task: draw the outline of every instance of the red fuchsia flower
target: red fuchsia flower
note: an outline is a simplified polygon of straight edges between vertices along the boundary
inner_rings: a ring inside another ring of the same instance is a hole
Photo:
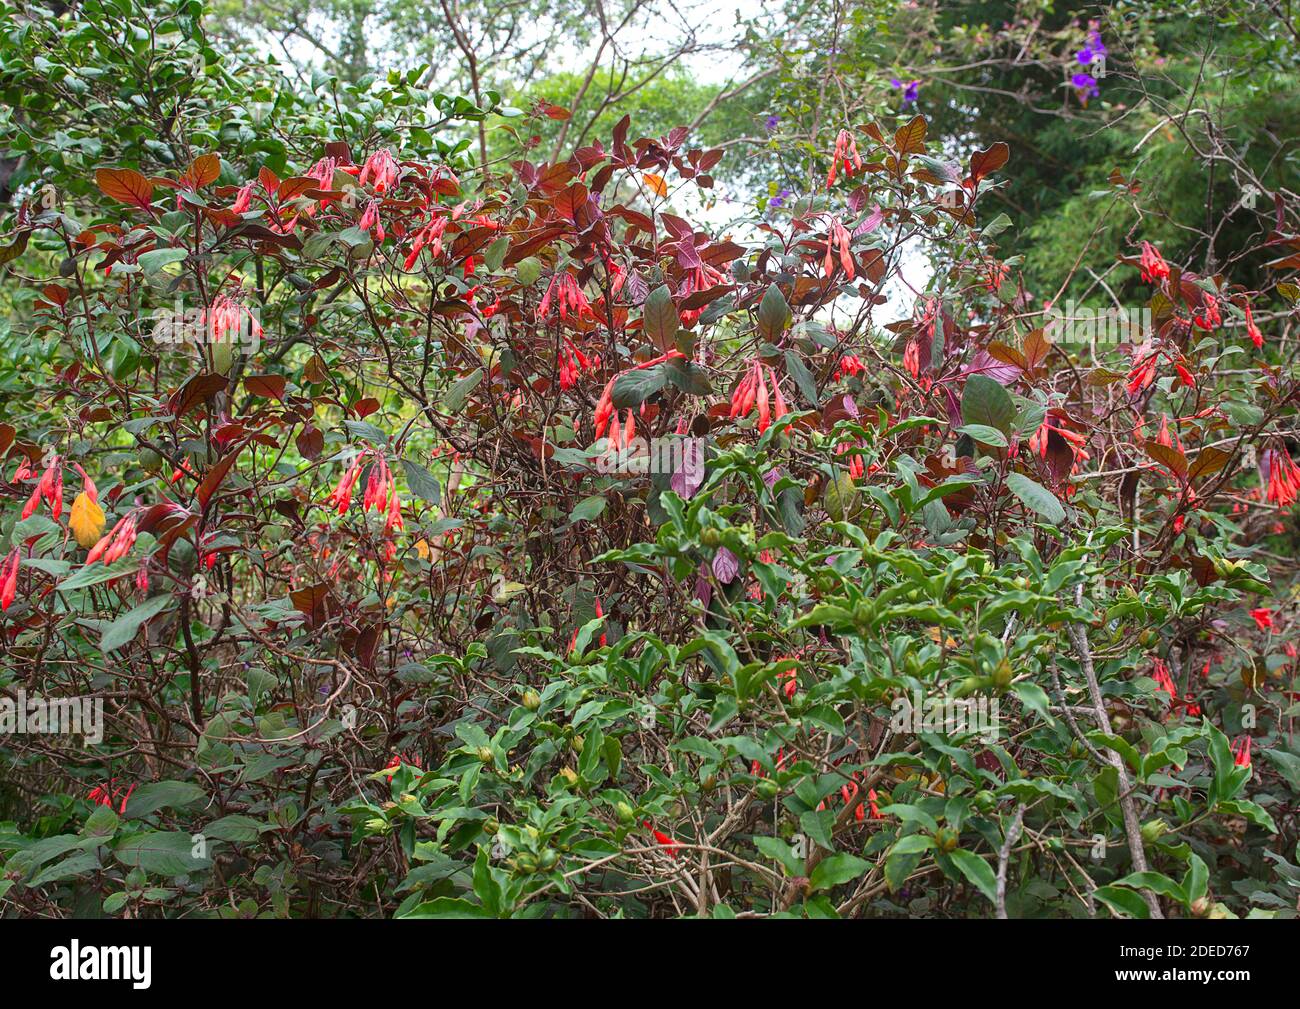
[[[1053,415],[1049,412],[1039,427],[1029,439],[1029,445],[1031,452],[1038,454],[1041,458],[1046,458],[1049,445],[1050,434],[1054,432],[1074,446],[1083,446],[1086,442],[1086,436],[1069,430],[1063,426],[1053,423]]]
[[[1234,762],[1236,766],[1250,768],[1252,764],[1251,751],[1251,746],[1252,742],[1251,737],[1247,735],[1243,735],[1233,742],[1232,747],[1232,753],[1234,757]]]
[[[698,266],[687,269],[678,292],[683,299],[697,292],[709,290],[718,285],[724,283],[726,279],[722,273],[708,264],[703,262]],[[679,309],[679,320],[682,325],[688,327],[694,323],[704,311],[704,306],[693,309]]]
[[[841,359],[838,367],[833,376],[833,381],[838,381],[846,375],[856,376],[865,372],[866,368],[862,361],[855,355],[844,355]]]
[[[338,515],[343,515],[350,508],[353,490],[361,474],[366,452],[357,455],[350,466],[341,477],[328,500],[328,504],[336,509]]]
[[[877,804],[877,792],[873,789],[869,789],[868,793],[868,797],[871,819],[882,819],[882,816]]]
[[[20,548],[15,546],[0,567],[0,611],[6,611],[13,602],[16,595],[17,584],[20,565]]]
[[[920,368],[920,347],[917,339],[910,339],[907,343],[904,350],[903,363],[905,368],[911,376],[915,379],[919,378]]]
[[[1275,626],[1273,615],[1273,611],[1269,608],[1258,608],[1250,610],[1250,615],[1254,620],[1259,630],[1273,630]]]
[[[98,540],[88,553],[86,562],[87,566],[100,560],[106,565],[112,564],[127,554],[136,541],[138,513],[134,509],[119,520],[112,529]]]
[[[432,257],[436,259],[442,255],[443,249],[443,244],[442,240],[448,223],[448,218],[438,214],[427,225],[415,232],[411,249],[404,263],[404,272],[410,272],[414,267],[422,250],[427,247]]]
[[[562,341],[558,361],[559,381],[562,389],[570,389],[576,384],[582,373],[600,369],[600,358],[597,354],[590,358],[566,337]]]
[[[1177,691],[1168,667],[1164,660],[1160,658],[1155,658],[1152,677],[1156,682],[1158,688],[1168,694],[1172,702],[1177,702]]]
[[[361,230],[369,232],[375,242],[383,242],[385,238],[385,230],[379,215],[379,205],[377,200],[372,199],[368,202],[358,225]]]
[[[63,481],[61,457],[55,455],[42,475],[21,514],[23,520],[29,518],[37,509],[42,499],[46,502],[54,519],[59,520],[63,506]]]
[[[856,267],[850,247],[851,236],[837,217],[831,217],[828,232],[826,252],[822,264],[824,277],[830,278],[834,272],[836,260],[836,250],[838,250],[838,261],[848,279],[852,280],[856,273]]]
[[[1263,335],[1254,321],[1251,307],[1248,301],[1244,309],[1247,334],[1253,342],[1257,350],[1262,348],[1264,340]]]
[[[1167,693],[1170,698],[1171,708],[1184,707],[1188,715],[1192,717],[1199,716],[1201,712],[1198,705],[1188,700],[1180,700],[1171,674],[1164,660],[1158,657],[1154,661],[1154,668],[1151,677],[1156,681],[1158,689]]]
[[[751,363],[744,378],[739,382],[732,394],[729,417],[733,419],[747,415],[757,407],[758,423],[757,428],[760,433],[766,432],[772,418],[772,400],[769,394],[767,383],[763,375],[763,367],[756,357]],[[776,396],[777,417],[785,416],[787,409],[777,385]],[[774,373],[772,373],[773,385],[776,386]]]
[[[25,457],[21,457],[18,465],[13,476],[10,481],[11,484],[16,484],[24,480],[29,479],[34,475],[30,461]]]
[[[840,130],[837,135],[827,182],[828,189],[833,186],[838,172],[842,171],[845,176],[850,178],[856,173],[862,171],[862,162],[858,152],[855,139],[848,130]]]
[[[132,784],[126,789],[124,795],[121,788],[116,785],[117,779],[113,778],[105,785],[98,785],[87,794],[87,799],[95,804],[112,808],[121,796],[118,812],[124,815],[128,799],[137,785]]]
[[[601,601],[598,596],[595,600],[595,617],[603,619],[604,615]],[[607,634],[602,630],[599,640],[600,647],[607,647]]]
[[[1290,457],[1285,448],[1279,447],[1271,448],[1262,453],[1260,463],[1261,473],[1267,484],[1267,501],[1282,507],[1289,507],[1300,494],[1300,471]]]
[[[231,211],[236,214],[242,215],[250,209],[254,190],[257,183],[256,181],[250,181],[241,187],[238,191],[234,202],[231,207]]]
[[[668,835],[654,828],[651,821],[647,819],[643,823],[644,828],[651,831],[657,843],[667,849],[675,859],[681,856],[680,843]]]
[[[1150,283],[1159,279],[1168,279],[1170,275],[1170,268],[1159,253],[1149,242],[1143,241],[1141,245],[1141,277],[1143,282]]]
[[[238,338],[245,332],[244,319],[248,319],[248,332],[254,337],[260,339],[263,333],[263,329],[251,311],[243,304],[242,299],[238,293],[233,297],[223,293],[218,295],[201,317],[200,321],[206,328],[211,342],[221,342],[229,338]]]
[[[402,765],[407,765],[423,770],[418,760],[399,753],[394,755],[385,767],[389,772],[386,777],[390,782]]]
[[[560,319],[565,322],[571,317],[576,320],[585,319],[594,319],[594,314],[588,301],[577,282],[568,272],[561,272],[552,277],[537,311],[537,319],[540,323],[545,321],[554,303]]]
[[[322,188],[331,188],[336,168],[338,168],[338,161],[335,157],[326,157],[320,158],[306,174],[306,177],[316,180]]]
[[[857,450],[863,445],[859,439],[851,442],[843,441],[838,444],[835,450],[837,455],[848,455],[848,471],[851,478],[855,480],[863,477],[865,473],[863,456]]]
[[[1128,374],[1127,388],[1130,395],[1134,395],[1151,385],[1155,378],[1157,364],[1159,356],[1159,352],[1151,352],[1143,356],[1139,356],[1140,352],[1135,355],[1134,365]]]
[[[610,426],[611,420],[617,417],[612,401],[612,393],[615,382],[619,376],[614,376],[605,386],[594,412],[593,420],[596,439],[602,437]],[[680,351],[675,349],[634,366],[619,374],[625,374],[631,371],[640,370],[660,364],[671,359],[685,357]]]
[[[782,678],[786,681],[782,689],[783,694],[787,700],[793,699],[798,689],[797,671],[793,668],[786,671],[782,674]]]
[[[372,183],[376,193],[383,194],[393,188],[398,176],[398,165],[390,151],[385,148],[381,148],[370,155],[367,159],[358,178],[358,184],[362,186]]]
[[[1218,327],[1222,322],[1221,314],[1217,299],[1213,295],[1205,294],[1203,306],[1193,314],[1193,323],[1198,327],[1207,331]]]

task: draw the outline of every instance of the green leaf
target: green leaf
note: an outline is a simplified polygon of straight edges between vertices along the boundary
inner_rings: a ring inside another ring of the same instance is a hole
[[[1066,517],[1065,509],[1052,493],[1034,481],[1019,473],[1012,473],[1007,478],[1006,483],[1008,488],[1026,507],[1040,515],[1055,526],[1064,522]]]
[[[146,872],[166,876],[179,876],[211,867],[212,861],[206,854],[195,856],[196,843],[187,832],[150,831],[124,840],[114,849],[114,857],[123,865],[129,868],[138,868]]]
[[[643,306],[642,321],[643,333],[646,338],[661,351],[669,351],[674,345],[674,338],[679,325],[679,317],[669,289],[665,284],[650,293]]]
[[[1148,890],[1161,896],[1169,897],[1180,902],[1185,902],[1186,896],[1182,887],[1171,878],[1162,873],[1154,871],[1135,872],[1115,881],[1114,886],[1125,886],[1140,890]]]
[[[753,838],[754,846],[764,855],[778,862],[783,866],[790,877],[797,877],[803,875],[804,869],[804,861],[796,857],[791,846],[781,839],[764,835],[758,835]]]
[[[403,458],[402,463],[408,486],[415,495],[428,503],[436,505],[440,502],[441,491],[438,481],[430,471],[420,464]]]
[[[1094,896],[1118,916],[1142,919],[1149,919],[1150,913],[1148,906],[1142,896],[1133,890],[1115,886],[1103,886],[1094,891]]]
[[[241,843],[255,842],[260,835],[261,829],[266,825],[248,815],[232,814],[214,821],[203,828],[202,833],[207,837],[225,841]]]
[[[757,315],[758,328],[763,337],[771,343],[776,343],[784,331],[791,317],[791,310],[779,287],[773,283],[766,291],[760,303]]]
[[[482,368],[478,368],[455,383],[442,400],[441,407],[446,413],[455,413],[460,411],[469,395],[479,384],[483,378],[484,372]]]
[[[820,398],[814,377],[804,363],[802,358],[794,350],[787,350],[784,356],[787,374],[791,377],[803,398],[813,407],[818,407],[820,403]]]
[[[661,364],[653,367],[625,372],[615,380],[611,393],[612,405],[619,410],[637,406],[662,389],[667,381],[667,373]]]
[[[837,853],[822,859],[815,867],[810,878],[810,890],[816,891],[833,887],[859,877],[870,869],[871,863],[859,857],[846,853]]]
[[[569,516],[570,522],[574,523],[585,520],[594,520],[602,514],[607,505],[606,498],[600,495],[594,495],[584,499],[573,508]]]
[[[1010,396],[1002,385],[986,375],[974,374],[967,378],[961,404],[961,413],[964,423],[994,428],[1009,437],[1016,414],[1016,408]]]
[[[130,818],[140,818],[163,807],[182,808],[204,800],[207,793],[196,784],[173,780],[164,780],[143,785],[133,791],[127,803],[126,816]]]
[[[189,255],[184,248],[165,248],[152,250],[141,254],[137,257],[137,262],[146,276],[152,275],[164,266],[182,261]]]
[[[150,599],[114,620],[103,633],[100,642],[101,651],[107,653],[130,643],[134,638],[139,629],[146,621],[167,609],[176,600],[169,594],[163,594]]]
[[[1005,448],[1009,445],[1006,435],[996,428],[986,425],[973,423],[964,425],[957,429],[958,433],[967,435],[977,442],[999,448]]]
[[[950,854],[951,859],[967,880],[979,889],[981,893],[991,901],[996,901],[996,879],[994,871],[986,860],[972,852],[962,849],[955,849]]]

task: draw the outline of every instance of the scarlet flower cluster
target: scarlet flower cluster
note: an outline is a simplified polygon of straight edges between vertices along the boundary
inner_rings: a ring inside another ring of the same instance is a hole
[[[781,392],[779,383],[772,368],[765,368],[772,383],[773,395],[769,395],[768,387],[763,373],[764,367],[756,357],[752,362],[745,376],[738,384],[732,394],[729,417],[733,419],[747,415],[757,407],[758,430],[761,434],[769,427],[772,419],[779,419],[786,415],[788,408]]]

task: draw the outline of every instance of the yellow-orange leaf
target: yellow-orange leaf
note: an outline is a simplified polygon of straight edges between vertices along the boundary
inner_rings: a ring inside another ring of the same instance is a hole
[[[105,524],[105,514],[100,505],[90,499],[86,492],[81,492],[75,499],[70,512],[69,525],[79,546],[85,549],[92,547],[102,536]]]
[[[126,203],[145,209],[149,209],[154,189],[153,183],[138,172],[131,169],[98,169],[96,173],[96,181],[100,189],[108,196],[121,202]]]
[[[659,197],[667,197],[667,186],[665,180],[661,177],[655,174],[649,173],[645,173],[643,177],[646,183]]]

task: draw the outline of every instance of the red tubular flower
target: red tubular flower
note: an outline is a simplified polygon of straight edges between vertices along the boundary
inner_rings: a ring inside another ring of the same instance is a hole
[[[681,286],[678,293],[683,298],[700,291],[708,290],[720,284],[725,283],[726,279],[722,273],[707,263],[702,263],[698,266],[687,269]],[[679,320],[683,326],[690,326],[697,320],[704,310],[703,306],[693,309],[683,309],[679,311]]]
[[[252,197],[254,189],[257,184],[255,181],[250,181],[239,189],[234,202],[231,207],[231,211],[236,214],[242,215],[250,209]]]
[[[832,217],[829,225],[826,251],[822,265],[824,277],[832,277],[835,267],[837,249],[839,262],[848,280],[852,280],[856,274],[856,266],[850,248],[850,235],[837,217]]]
[[[881,819],[882,817],[877,804],[877,792],[873,789],[868,790],[868,798],[870,809],[870,814],[873,819]]]
[[[1177,702],[1177,692],[1166,663],[1160,658],[1155,658],[1152,676],[1157,684],[1158,688],[1167,693],[1173,702]]]
[[[21,518],[25,520],[35,512],[42,500],[46,502],[54,519],[58,519],[62,512],[63,502],[62,498],[63,482],[61,457],[55,456],[46,468],[22,511]]]
[[[616,414],[612,401],[612,393],[615,382],[619,376],[615,376],[606,385],[596,406],[593,419],[596,439],[604,435],[612,420],[616,422]],[[674,358],[680,358],[684,356],[680,351],[674,349],[654,358],[633,366],[621,374],[654,366]]]
[[[574,386],[583,372],[595,370],[600,366],[600,356],[589,357],[566,337],[562,341],[558,362],[559,381],[562,389],[568,389]]]
[[[549,314],[553,301],[561,321],[566,321],[571,317],[576,320],[585,319],[594,319],[594,314],[588,301],[577,282],[568,272],[562,272],[552,277],[537,311],[537,320],[542,323]]]
[[[1193,321],[1196,326],[1207,331],[1215,328],[1221,324],[1221,314],[1217,300],[1213,295],[1205,294],[1203,306],[1193,314]]]
[[[1261,457],[1261,465],[1267,484],[1267,501],[1283,507],[1289,507],[1300,494],[1300,471],[1290,457],[1285,448],[1279,446],[1265,451]]]
[[[133,511],[118,522],[112,534],[112,538],[103,553],[102,560],[105,565],[112,564],[126,555],[134,544],[137,537],[137,514]],[[86,563],[91,562],[89,555]]]
[[[1233,742],[1232,749],[1235,765],[1248,768],[1252,766],[1251,751],[1251,737],[1247,735],[1243,735]]]
[[[904,352],[903,362],[906,369],[915,380],[919,377],[920,368],[919,343],[914,339],[907,342]]]
[[[430,223],[415,232],[411,249],[404,263],[404,271],[410,272],[414,267],[422,250],[427,247],[432,257],[436,258],[440,257],[443,251],[442,241],[447,225],[448,219],[444,216],[436,216]]]
[[[595,616],[598,618],[603,618],[604,614],[601,601],[598,596],[595,600]],[[600,647],[606,647],[607,643],[607,636],[602,629],[599,641]]]
[[[644,828],[651,831],[655,839],[661,846],[665,847],[674,858],[680,857],[680,843],[668,835],[654,828],[651,821],[647,819],[643,823]]]
[[[391,152],[384,147],[369,155],[358,178],[358,184],[364,186],[369,182],[373,182],[375,193],[382,194],[390,190],[397,180],[398,166]]]
[[[1159,355],[1155,352],[1142,357],[1135,357],[1135,362],[1128,375],[1127,389],[1130,395],[1135,395],[1141,390],[1151,385],[1155,378],[1156,368]]]
[[[1251,306],[1247,303],[1244,310],[1247,334],[1252,340],[1256,349],[1262,349],[1263,343],[1263,335],[1254,321]]]
[[[846,177],[851,177],[862,169],[862,162],[857,149],[856,142],[851,133],[846,130],[840,130],[837,135],[832,156],[832,161],[827,180],[827,188],[832,187],[839,171],[843,172]]]
[[[1143,282],[1150,283],[1158,279],[1168,279],[1170,275],[1170,269],[1159,253],[1149,242],[1143,241],[1141,253],[1141,275]]]
[[[359,229],[370,233],[375,242],[382,242],[385,237],[385,231],[379,215],[378,201],[371,199],[368,203],[358,225]]]
[[[0,568],[0,611],[7,611],[16,596],[17,583],[20,565],[20,548],[15,546]]]
[[[1269,608],[1258,608],[1250,611],[1250,615],[1254,620],[1259,630],[1270,630],[1274,629],[1273,611]]]
[[[338,515],[346,513],[351,503],[353,490],[361,474],[364,454],[358,456],[340,479],[328,501],[329,505],[336,508]]]
[[[855,355],[844,355],[841,359],[838,367],[833,377],[833,381],[838,381],[846,375],[851,375],[856,376],[865,372],[866,368],[860,359]]]

